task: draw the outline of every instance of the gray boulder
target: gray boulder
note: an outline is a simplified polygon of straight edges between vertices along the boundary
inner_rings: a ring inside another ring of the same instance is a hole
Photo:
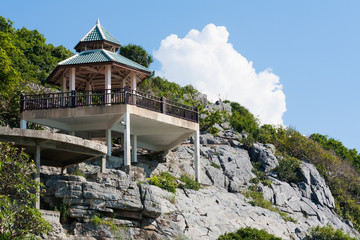
[[[315,202],[323,206],[326,206],[332,209],[335,208],[335,202],[331,192],[325,181],[321,176],[314,165],[304,162],[301,164],[301,168],[300,172],[303,183],[299,184],[301,192],[303,196],[313,200]]]
[[[279,163],[277,159],[274,154],[275,150],[275,148],[272,144],[268,144],[254,143],[250,150],[250,156],[252,161],[261,163],[261,167],[263,168],[265,172],[269,172],[273,169],[277,167]]]

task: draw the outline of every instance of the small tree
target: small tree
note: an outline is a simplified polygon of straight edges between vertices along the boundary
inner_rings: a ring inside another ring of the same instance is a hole
[[[141,47],[142,46],[131,44],[129,44],[125,46],[121,46],[120,50],[120,54],[125,57],[133,61],[138,63],[143,66],[148,67],[153,61],[152,56],[146,52],[146,50]]]
[[[42,233],[46,233],[51,229],[51,225],[43,219],[40,212],[34,207],[37,199],[36,194],[39,184],[35,181],[34,176],[36,173],[36,168],[34,162],[30,160],[28,155],[21,150],[16,148],[10,144],[0,142],[0,239],[18,239],[35,238],[35,236]]]

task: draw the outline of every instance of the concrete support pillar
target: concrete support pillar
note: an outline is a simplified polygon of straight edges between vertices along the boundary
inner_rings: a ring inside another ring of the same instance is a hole
[[[75,68],[70,68],[69,73],[69,90],[70,92],[74,90],[75,90]]]
[[[21,119],[20,122],[20,128],[23,129],[27,129],[27,121],[23,119]]]
[[[132,162],[138,163],[136,162],[138,162],[137,157],[137,137],[136,135],[132,135],[131,137],[132,153]]]
[[[195,177],[196,181],[201,182],[200,179],[200,145],[199,134],[199,130],[196,130],[195,134],[194,135],[194,159]]]
[[[124,165],[126,166],[130,166],[131,164],[130,144],[130,115],[127,111],[124,116]]]
[[[107,152],[107,156],[111,156],[111,152],[112,140],[111,129],[107,129],[106,132],[106,140]]]
[[[105,84],[106,94],[107,92],[105,99],[105,103],[107,104],[111,104],[111,67],[110,65],[106,65],[105,68]]]
[[[38,185],[38,188],[36,193],[37,199],[36,203],[35,205],[36,209],[40,209],[40,176],[40,146],[38,145],[36,145],[35,154],[36,171],[36,175],[35,179]]]

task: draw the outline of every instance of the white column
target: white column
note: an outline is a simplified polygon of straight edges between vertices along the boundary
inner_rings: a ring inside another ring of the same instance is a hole
[[[133,90],[132,94],[133,92],[132,99],[133,97],[132,102],[135,106],[136,104],[136,93],[135,95],[136,87],[136,74],[133,72],[131,72],[131,89]]]
[[[38,185],[38,188],[36,193],[37,199],[36,203],[35,205],[36,209],[40,209],[40,146],[38,145],[36,145],[35,150],[35,155],[36,171],[36,175],[35,179]]]
[[[199,134],[199,130],[196,130],[195,134],[194,135],[194,159],[195,177],[196,181],[201,182],[200,179],[200,147]]]
[[[127,111],[124,116],[124,165],[126,166],[130,166],[131,164],[130,144],[130,115]]]
[[[61,106],[65,106],[66,100],[65,102],[65,98],[66,94],[65,95],[66,89],[66,79],[65,75],[62,76],[61,89],[62,94],[61,97]]]
[[[69,75],[69,91],[75,90],[75,68],[70,68]]]
[[[112,139],[111,133],[111,129],[107,129],[106,132],[106,140],[107,152],[107,156],[111,156],[111,149],[112,143],[111,139]]]
[[[27,121],[23,119],[21,119],[20,122],[20,128],[23,129],[27,129]]]
[[[137,84],[136,80],[137,82],[136,74],[133,72],[131,72],[131,81],[132,87],[131,85],[132,90],[136,90]]]
[[[131,138],[132,144],[131,142],[132,148],[132,162],[138,163],[136,162],[138,162],[137,159],[137,137],[136,135],[132,135]]]
[[[91,105],[92,101],[92,96],[91,98],[92,94],[92,91],[91,93],[92,89],[92,86],[89,81],[87,82],[86,83],[86,91],[87,91],[86,95],[87,93],[86,102],[87,105]]]
[[[107,90],[106,92],[107,94],[105,99],[107,104],[111,104],[111,67],[110,65],[106,65],[105,68],[105,89]]]

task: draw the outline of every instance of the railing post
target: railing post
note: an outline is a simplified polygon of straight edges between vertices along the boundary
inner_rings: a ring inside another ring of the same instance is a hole
[[[23,112],[25,109],[25,95],[22,93],[21,92],[20,99],[20,112]]]
[[[161,112],[164,114],[166,114],[166,98],[165,97],[161,97]]]
[[[71,106],[72,108],[76,107],[76,91],[75,90],[71,90]]]
[[[129,101],[129,97],[130,93],[129,95],[130,88],[126,86],[125,88],[124,86],[124,93],[125,97],[124,101],[125,99],[125,104],[130,104]]]

